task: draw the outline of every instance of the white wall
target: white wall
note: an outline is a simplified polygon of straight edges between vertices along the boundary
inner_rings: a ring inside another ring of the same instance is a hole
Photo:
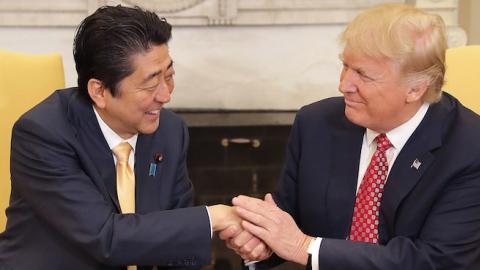
[[[400,0],[365,0],[361,1],[333,0],[312,1],[304,0],[289,1],[285,0],[272,1],[248,0],[190,0],[191,3],[202,3],[192,7],[180,7],[188,2],[170,2],[179,12],[166,14],[175,24],[170,47],[176,70],[176,88],[170,107],[229,109],[296,109],[305,104],[330,96],[338,95],[337,86],[340,67],[337,38],[347,22],[361,10],[373,4],[384,2],[405,2]],[[0,5],[0,48],[34,53],[59,52],[63,55],[67,86],[76,86],[76,75],[72,54],[72,45],[75,28],[84,16],[95,9],[97,5],[106,3],[115,4],[121,0],[74,0],[70,1],[38,0],[1,0]],[[464,33],[457,25],[457,0],[405,0],[419,6],[440,13],[448,25],[452,43],[464,44]],[[158,2],[144,2],[152,5]]]

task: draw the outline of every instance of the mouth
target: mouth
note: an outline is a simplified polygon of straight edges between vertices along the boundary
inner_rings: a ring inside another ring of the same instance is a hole
[[[160,114],[160,110],[151,110],[153,111],[149,111],[145,112],[146,115],[157,116]]]
[[[351,99],[344,98],[345,104],[348,106],[357,106],[362,104],[362,102]]]

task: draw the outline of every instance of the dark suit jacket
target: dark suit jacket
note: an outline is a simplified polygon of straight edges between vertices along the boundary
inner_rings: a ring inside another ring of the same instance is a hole
[[[376,245],[345,240],[349,234],[355,199],[360,153],[365,129],[355,125],[345,118],[343,98],[331,98],[304,107],[297,115],[292,131],[287,154],[287,165],[274,198],[280,206],[292,215],[303,232],[309,235],[324,238],[319,251],[319,270],[371,270],[375,269],[430,270],[480,269],[480,118],[462,105],[450,95],[444,93],[441,101],[430,106],[423,120],[409,139],[399,154],[389,174],[381,203],[379,233],[380,245]],[[422,164],[416,169],[412,164],[416,159]]]
[[[205,207],[184,208],[192,205],[193,188],[186,171],[186,156],[188,144],[188,132],[184,123],[170,111],[162,109],[160,125],[156,132],[150,135],[139,134],[135,154],[136,198],[136,214],[121,215],[115,185],[115,167],[111,151],[101,131],[91,105],[79,97],[76,88],[56,92],[20,118],[13,128],[11,156],[11,172],[12,190],[6,231],[0,235],[0,268],[19,270],[24,269],[126,269],[121,265],[158,265],[168,267],[183,267],[210,264],[210,227],[208,215]],[[149,176],[149,166],[154,160],[155,153],[162,153],[165,159],[157,165],[156,176]]]

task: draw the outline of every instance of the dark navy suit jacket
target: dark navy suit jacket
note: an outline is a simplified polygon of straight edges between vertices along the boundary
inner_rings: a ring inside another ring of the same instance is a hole
[[[135,154],[136,198],[136,214],[121,215],[115,185],[115,167],[111,151],[101,131],[91,105],[78,96],[76,87],[56,92],[24,115],[17,121],[13,129],[11,156],[11,175],[12,189],[6,231],[0,235],[0,269],[20,270],[25,269],[125,269],[124,265],[159,265],[161,270],[173,267],[198,267],[210,263],[210,225],[206,207],[188,207],[192,205],[193,188],[186,171],[186,156],[188,145],[188,131],[183,121],[168,110],[162,109],[160,125],[155,133],[148,135],[139,134]],[[156,176],[149,176],[149,167],[156,153],[163,153],[164,159],[157,165]]]
[[[292,131],[287,153],[287,163],[274,198],[280,206],[292,215],[303,232],[309,235],[324,238],[319,251],[319,270],[389,270],[393,269],[406,270],[476,270],[480,269],[480,117],[464,107],[450,95],[444,93],[441,101],[430,106],[424,118],[400,152],[389,174],[381,203],[379,233],[380,245],[376,245],[345,240],[349,234],[356,193],[360,153],[365,129],[355,125],[345,118],[343,98],[331,98],[303,107],[297,115]],[[420,163],[418,169],[412,166],[416,159]]]

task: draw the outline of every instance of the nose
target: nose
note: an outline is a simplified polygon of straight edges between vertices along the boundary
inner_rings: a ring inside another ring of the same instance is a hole
[[[355,92],[357,89],[355,82],[354,84],[355,79],[354,77],[355,75],[353,71],[349,69],[343,69],[340,78],[339,88],[338,88],[340,92],[344,94],[347,93]]]
[[[163,82],[159,84],[158,88],[155,95],[155,101],[156,101],[160,103],[168,103],[171,99],[171,94],[173,89],[164,81]]]

